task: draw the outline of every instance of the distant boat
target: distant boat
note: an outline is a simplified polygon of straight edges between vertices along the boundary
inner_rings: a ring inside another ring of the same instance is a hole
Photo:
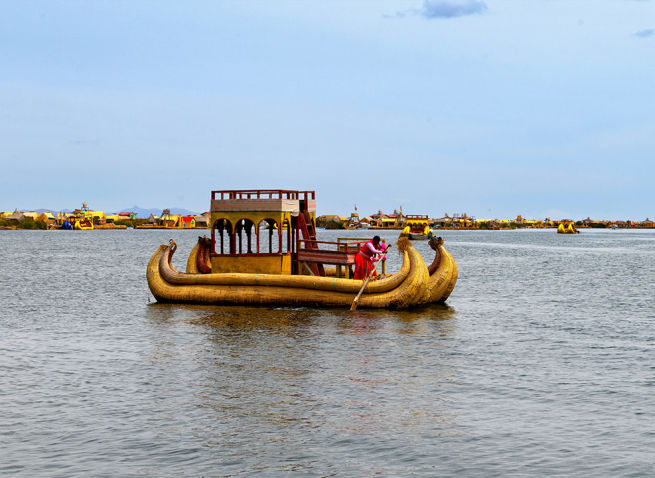
[[[612,231],[613,230],[617,230],[618,228],[619,227],[615,224],[611,226]]]
[[[91,218],[83,217],[82,218],[76,219],[74,223],[73,228],[75,230],[93,230],[94,228],[93,222],[92,222]]]
[[[558,226],[557,233],[560,234],[575,234],[580,232],[580,231],[576,229],[573,223],[571,222],[572,223],[564,224],[566,223],[562,223]]]

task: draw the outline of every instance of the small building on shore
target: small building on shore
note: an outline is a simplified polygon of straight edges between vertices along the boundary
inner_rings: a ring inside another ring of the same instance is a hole
[[[444,217],[433,219],[430,222],[431,225],[440,227],[441,228],[445,228],[454,226],[453,225],[453,218],[448,215],[448,213],[446,213]]]
[[[354,228],[358,223],[359,225],[359,217],[358,213],[354,212],[353,212],[346,222],[346,227],[349,228]]]
[[[26,218],[27,217],[23,214],[25,213],[20,212],[16,209],[14,212],[5,217],[5,220],[10,221],[20,222],[25,220]]]
[[[464,229],[468,229],[477,228],[477,222],[475,216],[470,216],[466,213],[461,214],[453,214],[453,226]]]
[[[316,223],[324,223],[333,222],[337,224],[341,224],[348,218],[337,216],[339,215],[322,215],[317,217],[316,221],[318,222]]]
[[[107,218],[106,214],[102,211],[90,211],[86,214],[90,214],[94,225],[103,225],[107,223],[106,218]]]
[[[197,216],[193,216],[193,217],[195,221],[195,227],[201,228],[209,227],[211,221],[210,216],[202,215],[195,215]]]
[[[383,229],[400,229],[404,228],[406,224],[405,217],[402,213],[395,209],[393,214],[383,214],[380,209],[377,214],[370,215],[370,220],[369,224],[371,227]]]
[[[176,227],[177,221],[179,216],[171,215],[170,209],[164,209],[161,216],[159,220],[159,226],[163,227],[172,228]]]
[[[195,226],[195,220],[193,216],[179,216],[178,221],[176,227],[181,228],[194,228]]]
[[[39,215],[37,220],[41,221],[45,223],[49,226],[54,225],[56,222],[56,218],[50,212],[46,211]]]

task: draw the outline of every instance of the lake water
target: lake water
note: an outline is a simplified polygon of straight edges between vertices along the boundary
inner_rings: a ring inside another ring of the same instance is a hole
[[[653,476],[655,472],[655,309],[652,302],[655,277],[655,231],[584,231],[576,236],[558,235],[552,230],[441,232],[460,269],[459,281],[447,305],[397,312],[169,305],[155,303],[146,286],[145,271],[149,256],[172,236],[180,245],[173,264],[182,270],[199,231],[133,231],[0,231],[0,476],[48,477],[131,476],[296,476],[300,477],[351,476],[521,476]],[[320,231],[321,240],[369,233]],[[428,262],[434,258],[426,243],[415,243]],[[401,261],[392,253],[388,269],[396,271]],[[399,231],[382,235],[392,242]]]

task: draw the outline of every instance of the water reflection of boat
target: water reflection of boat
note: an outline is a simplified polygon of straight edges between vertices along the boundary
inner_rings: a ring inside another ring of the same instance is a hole
[[[212,238],[200,238],[189,257],[185,274],[172,267],[172,257],[177,248],[175,240],[159,247],[148,263],[147,277],[150,290],[159,302],[261,305],[349,307],[364,284],[363,280],[354,280],[325,276],[325,265],[352,266],[365,238],[354,246],[317,241],[314,232],[314,192],[280,191],[214,191],[212,195]],[[409,308],[432,302],[444,302],[449,296],[457,279],[457,267],[452,257],[443,247],[443,241],[431,244],[437,255],[429,269],[423,259],[407,238],[399,238],[397,246],[404,259],[400,272],[368,282],[358,302],[360,308]],[[261,220],[273,225],[286,223],[287,227],[260,229]],[[271,195],[265,199],[260,197],[265,194]]]

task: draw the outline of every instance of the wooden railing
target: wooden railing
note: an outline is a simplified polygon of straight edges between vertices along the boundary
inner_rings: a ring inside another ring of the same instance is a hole
[[[224,200],[257,199],[282,199],[297,200],[301,199],[301,194],[305,200],[311,199],[315,201],[315,191],[307,191],[285,190],[277,189],[279,190],[219,190],[211,192],[211,200]]]
[[[350,278],[350,266],[355,265],[355,257],[363,245],[371,239],[353,238],[338,238],[337,242],[329,241],[303,240],[299,239],[298,258],[298,262],[317,263],[336,265],[336,278],[344,277]],[[319,247],[318,249],[302,247],[303,243],[311,243]],[[382,261],[382,274],[386,274],[386,261]]]

